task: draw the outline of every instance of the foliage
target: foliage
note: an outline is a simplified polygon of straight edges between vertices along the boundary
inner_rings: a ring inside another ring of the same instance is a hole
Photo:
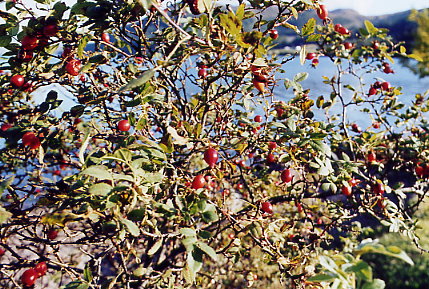
[[[385,29],[376,28],[369,20],[360,31],[354,31],[356,42],[345,44],[351,36],[326,19],[321,23],[311,19],[302,27],[291,26],[287,21],[306,10],[320,8],[315,1],[250,1],[237,7],[223,7],[209,1],[164,2],[138,1],[79,1],[70,8],[64,2],[40,0],[38,15],[19,1],[9,1],[1,15],[4,20],[0,44],[5,50],[0,79],[1,136],[4,141],[0,155],[2,214],[0,221],[0,243],[7,253],[1,257],[2,288],[17,287],[23,271],[45,260],[49,267],[47,283],[62,288],[242,288],[250,286],[299,288],[320,286],[306,279],[314,275],[318,256],[340,237],[351,238],[351,225],[357,218],[370,215],[394,232],[402,231],[415,240],[415,221],[410,217],[427,195],[428,128],[424,115],[428,110],[427,94],[416,95],[414,103],[406,108],[398,99],[402,90],[380,79],[370,85],[365,76],[393,65],[395,56],[407,56],[404,46],[392,42]],[[279,76],[295,58],[306,64],[306,46],[294,55],[278,56],[269,53],[276,43],[269,31],[283,25],[318,47],[316,57],[325,56],[337,67],[337,74],[322,77],[330,93],[316,97],[302,84],[308,75],[303,72],[283,78]],[[363,131],[348,119],[353,110],[360,110],[376,123]],[[275,95],[276,86],[284,84],[288,92],[286,102]],[[250,30],[244,30],[242,22],[252,17],[258,19]],[[263,18],[266,9],[278,9],[273,19]],[[407,206],[407,198],[414,193],[419,197],[414,206]],[[293,176],[292,181],[282,181],[282,174],[288,168]],[[73,105],[60,112],[62,102],[70,97]],[[204,156],[211,147],[219,156]],[[126,119],[132,128],[116,125]],[[255,121],[254,114],[262,114],[263,122]],[[369,86],[377,92],[368,94]]]
[[[418,56],[421,60],[414,69],[421,77],[429,76],[429,35],[428,30],[429,32],[429,26],[428,22],[429,18],[429,8],[427,9],[423,9],[419,11],[413,10],[409,17],[412,20],[416,22],[418,26],[415,37],[415,43],[413,49],[413,53]]]

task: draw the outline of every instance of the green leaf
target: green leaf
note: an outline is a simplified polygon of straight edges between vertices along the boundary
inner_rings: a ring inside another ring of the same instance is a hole
[[[355,264],[354,264],[351,266],[346,268],[344,271],[348,273],[350,272],[355,273],[362,279],[369,281],[371,281],[373,278],[372,269],[369,265],[369,264],[361,260],[360,260]]]
[[[294,77],[293,81],[296,82],[300,82],[306,80],[308,76],[308,73],[306,72],[301,72],[297,74]]]
[[[129,220],[125,219],[121,219],[121,223],[124,224],[128,232],[135,237],[138,237],[140,235],[140,231],[138,226],[133,222]]]
[[[374,279],[372,282],[366,283],[362,286],[362,289],[384,289],[385,287],[385,282],[383,280],[379,279]]]
[[[1,206],[0,207],[0,224],[2,224],[6,222],[10,217],[12,217],[13,214],[9,212]]]
[[[242,23],[231,11],[229,14],[220,14],[219,16],[220,20],[220,24],[226,31],[235,36],[241,33]]]
[[[304,65],[304,64],[306,60],[306,47],[305,45],[301,47],[300,54],[300,64],[303,65]]]
[[[106,183],[99,183],[92,185],[88,190],[88,192],[92,195],[97,195],[104,196],[108,194],[112,189],[112,186]]]
[[[339,277],[337,274],[319,274],[314,276],[313,276],[309,278],[308,277],[308,281],[313,282],[331,282]]]
[[[89,288],[89,284],[87,282],[81,281],[73,281],[63,287],[60,288],[65,289],[87,289]]]
[[[151,69],[146,71],[138,78],[130,80],[127,84],[121,87],[118,92],[128,91],[141,86],[150,80],[155,74],[155,69]]]
[[[147,254],[150,256],[154,255],[162,246],[163,244],[163,239],[161,238],[159,239],[155,242],[155,243],[150,249]]]
[[[113,176],[112,175],[106,167],[102,165],[93,165],[95,166],[90,166],[90,167],[82,171],[81,174],[91,176],[96,178],[100,180],[113,180]]]
[[[11,177],[4,180],[0,182],[0,195],[4,193],[4,192],[12,183],[14,179],[14,176],[11,176]]]
[[[366,29],[367,30],[369,34],[375,34],[379,31],[378,30],[369,20],[365,20],[364,22]]]
[[[77,52],[79,58],[83,58],[83,56],[84,50],[89,41],[91,40],[92,36],[91,34],[87,34],[81,38],[78,43],[78,47]]]
[[[133,159],[132,158],[133,155],[131,151],[127,149],[123,148],[122,148],[118,150],[112,155],[115,157],[124,161],[128,163],[129,162]]]
[[[196,236],[196,231],[194,229],[190,228],[181,228],[179,231],[182,235],[187,237],[192,236]]]
[[[243,20],[244,15],[245,11],[245,3],[244,5],[243,3],[239,5],[235,14],[236,14],[236,16],[239,20]]]
[[[205,243],[200,241],[195,244],[210,257],[213,261],[217,261],[217,255],[214,249]]]
[[[83,275],[84,273],[84,280],[88,282],[91,282],[93,278],[92,273],[90,269],[90,267],[88,263],[85,267],[84,271]]]
[[[5,36],[0,36],[0,47],[4,47],[8,46],[11,42],[12,41],[12,37],[7,35]]]
[[[316,24],[316,20],[314,18],[310,18],[304,26],[303,25],[302,32],[302,36],[307,36],[313,33],[314,33]]]
[[[86,128],[85,133],[81,147],[79,150],[79,155],[78,153],[79,159],[79,160],[83,166],[84,162],[85,164],[85,156],[84,156],[86,148],[88,147],[90,139],[90,129]]]
[[[326,256],[320,256],[319,259],[319,263],[326,269],[331,272],[335,274],[337,274],[338,267],[336,263],[330,258]]]
[[[400,259],[404,261],[412,266],[414,265],[414,263],[410,257],[402,250],[398,247],[394,246],[384,247],[385,246],[374,241],[370,241],[370,242],[367,241],[360,244],[354,252],[360,255],[361,255],[369,253],[375,253],[382,254],[388,256],[394,257]]]

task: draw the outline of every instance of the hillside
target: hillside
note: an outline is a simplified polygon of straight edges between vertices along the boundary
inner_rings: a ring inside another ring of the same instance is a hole
[[[389,29],[389,34],[393,37],[395,41],[405,41],[407,46],[411,46],[414,38],[413,36],[417,26],[417,24],[407,19],[412,10],[392,14],[376,16],[364,16],[351,9],[339,9],[330,11],[329,15],[334,23],[339,23],[348,28],[352,31],[356,31],[363,26],[364,21],[367,20],[371,21],[376,27]],[[282,27],[278,28],[280,34],[278,47],[300,45],[303,43],[302,39],[298,38],[294,32],[289,29]],[[309,18],[316,18],[319,24],[321,24],[321,22],[314,11],[309,11],[300,15],[300,19],[290,21],[291,24],[301,27],[307,22]],[[277,12],[273,10],[266,13],[264,17],[268,19]]]

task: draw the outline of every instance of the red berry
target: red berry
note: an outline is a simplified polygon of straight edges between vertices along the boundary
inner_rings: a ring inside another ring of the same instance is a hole
[[[244,189],[244,185],[240,183],[238,184],[237,185],[237,189],[239,190],[243,190]]]
[[[358,133],[362,132],[361,128],[355,123],[353,123],[352,126],[352,130],[357,133]]]
[[[255,78],[252,81],[253,84],[255,88],[259,91],[263,93],[264,91],[265,93],[265,83],[260,81]]]
[[[36,271],[32,268],[25,270],[21,277],[21,282],[23,285],[28,287],[33,286],[38,276]]]
[[[80,70],[82,66],[81,61],[77,59],[71,59],[66,65],[66,69],[67,73],[68,73],[73,76],[77,76],[78,75]]]
[[[117,125],[117,129],[120,131],[121,131],[125,132],[130,130],[131,126],[128,120],[126,119],[119,121]]]
[[[262,116],[258,115],[257,114],[254,118],[254,121],[257,122],[262,122]]]
[[[311,60],[315,58],[317,56],[316,53],[307,53],[306,58],[307,60]]]
[[[8,123],[4,123],[0,128],[1,131],[6,131],[12,127],[12,124]]]
[[[376,182],[376,183],[373,188],[373,192],[376,194],[381,195],[385,192],[383,183],[379,182]]]
[[[277,115],[278,118],[282,117],[284,113],[284,109],[278,107],[276,108],[275,108]]]
[[[317,14],[318,17],[322,20],[326,20],[328,17],[328,11],[325,5],[320,5],[318,9],[316,10]]]
[[[290,170],[291,169],[286,169],[284,170],[283,170],[281,174],[281,178],[282,182],[287,183],[291,182],[293,178],[293,176]]]
[[[204,154],[204,159],[209,166],[209,167],[213,168],[216,164],[219,158],[217,150],[214,150],[216,149],[210,147],[210,148],[207,149]]]
[[[277,143],[272,141],[271,140],[268,144],[268,148],[269,150],[273,150],[277,148]]]
[[[38,275],[38,277],[44,276],[46,273],[48,268],[46,262],[41,262],[37,264],[34,268],[35,272],[36,271]]]
[[[348,197],[352,195],[351,187],[349,186],[343,185],[341,189],[343,195],[347,196]]]
[[[4,255],[5,253],[6,252],[4,248],[0,248],[0,257]]]
[[[316,58],[312,60],[312,66],[314,67],[318,65],[319,63],[319,59]]]
[[[22,137],[22,142],[24,146],[29,146],[33,143],[36,138],[37,140],[37,137],[35,133],[33,132],[26,132]]]
[[[33,57],[33,52],[30,50],[26,50],[22,49],[18,52],[17,56],[20,61],[27,62],[31,61],[31,60]]]
[[[269,155],[268,153],[267,159],[267,163],[274,163],[276,162],[276,158],[275,155],[270,153]]]
[[[390,83],[388,82],[382,82],[381,85],[382,90],[384,91],[388,91],[390,88]]]
[[[376,161],[376,156],[374,152],[370,152],[367,156],[367,161],[371,163]]]
[[[278,31],[275,29],[273,29],[269,31],[269,34],[272,39],[277,39],[279,36]]]
[[[347,49],[348,50],[353,48],[353,44],[349,42],[345,42],[344,45],[345,49]]]
[[[372,47],[374,50],[378,50],[379,48],[379,42],[373,42]]]
[[[103,34],[102,32],[101,39],[101,40],[107,43],[110,43],[110,35],[108,33],[104,32]]]
[[[198,71],[198,76],[201,78],[206,78],[208,75],[208,73],[206,69],[204,68],[200,68]]]
[[[376,89],[380,89],[381,87],[381,83],[379,81],[375,81],[377,82],[374,82],[373,87]]]
[[[349,34],[350,33],[348,29],[344,27],[340,27],[337,32],[343,35]]]
[[[385,66],[383,70],[383,72],[387,74],[391,73],[395,73],[394,72],[391,68],[392,67],[386,66]]]
[[[375,95],[377,93],[377,89],[373,88],[375,87],[370,87],[368,94],[370,96]]]
[[[21,41],[22,47],[25,50],[34,50],[38,45],[39,40],[38,38],[34,36],[26,35],[26,37],[25,35]]]
[[[47,237],[49,240],[53,240],[57,238],[58,234],[58,231],[54,229],[52,229],[47,232]]]
[[[59,29],[57,25],[58,24],[50,24],[43,27],[43,34],[48,37],[54,36],[58,33]]]
[[[372,127],[376,129],[380,128],[380,123],[376,121],[375,120],[372,124]]]
[[[23,86],[25,82],[25,80],[23,76],[18,74],[19,75],[14,75],[10,78],[10,82],[13,86],[18,88]]]
[[[334,29],[336,32],[339,32],[340,28],[343,27],[341,24],[335,24]]]
[[[425,172],[425,168],[422,166],[419,165],[415,167],[415,172],[417,176],[421,178],[422,177],[423,177]]]
[[[261,204],[261,210],[266,213],[268,214],[272,214],[273,212],[273,207],[271,203],[266,201]]]
[[[192,182],[191,188],[194,189],[199,189],[204,187],[205,183],[205,179],[203,175],[199,175],[195,176]]]

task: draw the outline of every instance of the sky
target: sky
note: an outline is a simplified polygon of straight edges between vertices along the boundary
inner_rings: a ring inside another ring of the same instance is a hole
[[[353,9],[357,11],[361,14],[367,16],[372,16],[385,14],[389,14],[399,12],[411,9],[416,9],[429,8],[429,0],[321,0],[319,1],[327,6],[328,10],[332,10],[340,8],[349,8]],[[23,0],[24,3],[35,3],[35,0]],[[62,0],[70,4],[76,2],[76,0]],[[237,2],[233,1],[219,0],[222,2]]]
[[[320,2],[325,4],[329,10],[332,10],[340,8],[349,8],[353,9],[357,11],[361,14],[367,16],[372,16],[385,14],[389,14],[399,12],[411,9],[418,9],[429,8],[429,0],[325,0]]]

